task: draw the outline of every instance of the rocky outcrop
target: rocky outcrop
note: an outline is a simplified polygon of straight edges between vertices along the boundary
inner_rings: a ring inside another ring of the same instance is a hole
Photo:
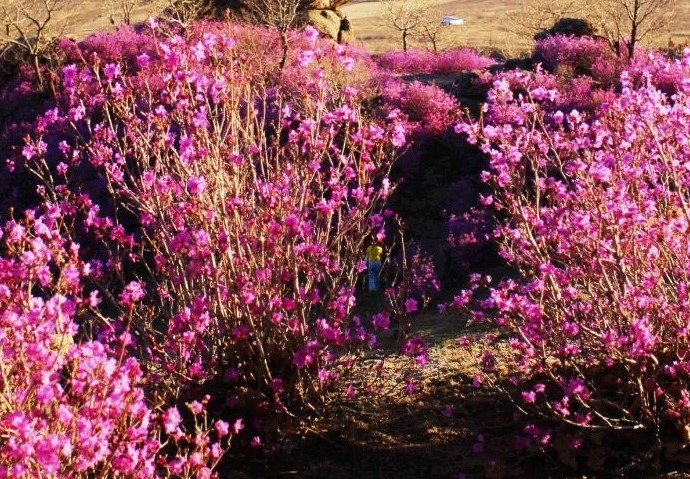
[[[325,9],[312,9],[307,12],[307,22],[323,34],[330,37],[336,41],[340,30],[341,18],[333,10]]]
[[[310,6],[310,10],[333,10],[332,5],[330,0],[313,0]]]
[[[339,43],[347,43],[353,40],[352,24],[339,8],[349,0],[284,0],[297,2],[298,20],[293,26],[299,27],[305,24],[310,24],[324,35],[331,38]],[[194,12],[200,17],[228,17],[248,21],[261,22],[260,10],[254,7],[253,0],[174,0],[178,8],[193,6]]]
[[[538,40],[543,39],[555,35],[566,35],[580,37],[585,36],[596,37],[596,28],[587,20],[576,18],[559,18],[550,29],[543,30],[535,35],[533,39]]]
[[[349,43],[353,38],[352,27],[350,22],[341,11],[332,9],[311,9],[307,11],[307,22],[323,34],[331,38],[339,43]],[[331,3],[325,1],[320,3]]]
[[[469,109],[472,114],[478,116],[482,104],[486,103],[490,83],[485,81],[485,71],[479,70],[467,70],[460,73],[457,77],[449,91],[457,98],[461,105]]]

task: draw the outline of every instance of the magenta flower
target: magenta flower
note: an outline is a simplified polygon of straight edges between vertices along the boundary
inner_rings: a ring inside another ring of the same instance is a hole
[[[108,63],[110,64],[106,64],[103,70],[105,76],[108,80],[112,80],[116,78],[120,75],[121,70],[120,69],[120,65],[118,64]]]
[[[536,393],[533,391],[522,391],[521,394],[522,400],[528,403],[534,403],[536,400]]]
[[[405,302],[405,310],[407,314],[410,314],[418,311],[418,301],[413,298],[408,298]]]
[[[132,307],[134,304],[145,296],[145,293],[140,282],[136,281],[132,281],[126,285],[124,289],[120,294],[120,300],[125,307]]]
[[[354,68],[356,64],[356,60],[350,57],[344,57],[342,61],[343,67],[344,67],[346,71],[352,71]]]
[[[390,326],[390,320],[389,315],[383,312],[381,313],[377,313],[372,316],[372,324],[375,329],[388,330]]]
[[[317,29],[310,25],[308,25],[308,26],[304,28],[303,32],[306,38],[312,46],[313,46],[320,35],[319,31]]]
[[[375,214],[369,217],[371,218],[369,219],[371,227],[375,229],[380,228],[384,225],[383,224],[384,219],[382,215],[378,214]]]
[[[314,61],[315,57],[315,52],[312,50],[305,50],[300,52],[297,59],[298,63],[301,67],[305,67],[309,65]]]
[[[150,57],[149,55],[145,53],[140,53],[136,58],[136,63],[139,68],[142,69],[146,68],[149,65],[150,61]]]
[[[244,424],[242,419],[236,419],[232,426],[232,433],[235,435],[239,434],[244,428]]]
[[[191,196],[199,196],[206,190],[207,184],[206,180],[202,177],[191,177],[187,182],[187,189]]]
[[[171,407],[166,410],[162,417],[165,432],[169,434],[174,434],[179,430],[179,426],[181,422],[181,416],[179,412],[176,407]]]
[[[197,415],[202,413],[204,408],[203,403],[202,405],[199,401],[193,400],[189,405],[189,407],[193,414]]]
[[[22,155],[25,159],[30,160],[34,158],[35,155],[36,157],[37,152],[36,148],[32,145],[31,144],[27,144],[23,147],[22,151]]]

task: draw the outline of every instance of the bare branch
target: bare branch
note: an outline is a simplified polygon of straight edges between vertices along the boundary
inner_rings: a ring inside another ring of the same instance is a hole
[[[428,9],[428,4],[423,0],[382,0],[381,3],[385,13],[385,26],[399,32],[401,36],[403,51],[407,51],[408,47],[408,38],[423,31],[423,27]]]
[[[46,61],[54,43],[63,33],[67,25],[65,21],[58,23],[54,22],[54,15],[57,11],[61,11],[68,6],[67,0],[51,0],[35,1],[7,0],[0,8],[0,25],[4,26],[4,35],[0,35],[0,43],[5,45],[2,50],[4,55],[11,46],[20,50],[31,63],[36,77],[37,86],[42,89],[45,85],[42,63]]]
[[[106,3],[108,14],[111,24],[122,23],[126,25],[131,25],[133,12],[137,5],[139,0],[107,0]]]
[[[560,18],[571,17],[586,20],[599,29],[619,56],[625,53],[630,59],[634,54],[635,46],[649,34],[662,31],[667,27],[672,19],[675,0],[584,0],[580,1],[566,0],[525,0],[521,12],[508,21],[512,32],[522,37],[530,36],[551,26]]]

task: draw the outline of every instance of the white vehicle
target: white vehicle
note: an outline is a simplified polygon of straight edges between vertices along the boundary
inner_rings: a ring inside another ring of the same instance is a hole
[[[441,25],[444,26],[448,26],[463,25],[465,20],[456,16],[452,16],[448,15],[449,16],[443,16],[441,20]]]

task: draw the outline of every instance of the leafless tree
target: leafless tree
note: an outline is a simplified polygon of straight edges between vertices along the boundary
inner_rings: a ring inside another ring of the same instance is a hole
[[[121,22],[127,25],[131,25],[132,19],[132,14],[134,9],[137,5],[137,0],[107,0],[106,5],[108,9],[109,18],[111,23],[114,24],[118,23],[116,18],[121,17]]]
[[[206,16],[211,16],[216,13],[212,2],[201,0],[166,0],[167,4],[164,10],[165,15],[168,20],[180,26],[183,31],[186,31],[191,22]]]
[[[670,23],[673,17],[676,0],[607,0],[599,3],[596,11],[600,21],[600,28],[607,38],[615,52],[620,56],[626,54],[629,58],[633,58],[636,46],[649,35],[663,31]]]
[[[434,53],[438,53],[440,47],[445,47],[444,42],[445,35],[444,34],[449,28],[441,26],[442,11],[437,8],[428,8],[423,11],[420,25],[416,34],[415,35],[422,40],[425,44],[429,45]]]
[[[596,0],[525,0],[522,5],[519,11],[515,12],[511,11],[506,14],[506,23],[509,30],[517,36],[525,38],[532,39],[534,35],[549,28],[559,19],[571,17],[592,21],[593,5]]]
[[[398,32],[401,36],[403,51],[407,51],[409,44],[409,38],[420,33],[423,29],[426,18],[426,13],[428,9],[428,2],[424,0],[382,0],[381,3],[385,13],[385,26]]]
[[[287,60],[289,45],[288,33],[290,29],[297,27],[305,18],[305,13],[312,4],[312,0],[253,0],[245,2],[245,14],[255,22],[268,26],[276,30],[279,36],[282,50],[281,60],[279,66],[282,71]]]
[[[16,48],[23,52],[29,60],[35,73],[37,87],[43,90],[46,86],[42,62],[47,59],[49,51],[56,41],[63,33],[66,26],[66,22],[57,23],[55,17],[57,12],[65,10],[68,5],[66,0],[5,0],[0,7],[0,23],[3,27],[4,43],[3,52]]]
[[[521,11],[512,15],[508,23],[513,32],[522,37],[530,37],[554,24],[558,19],[568,17],[580,18],[588,21],[597,28],[602,35],[606,37],[614,51],[620,56],[625,54],[632,59],[637,44],[651,34],[662,32],[670,23],[677,0],[524,0]]]

